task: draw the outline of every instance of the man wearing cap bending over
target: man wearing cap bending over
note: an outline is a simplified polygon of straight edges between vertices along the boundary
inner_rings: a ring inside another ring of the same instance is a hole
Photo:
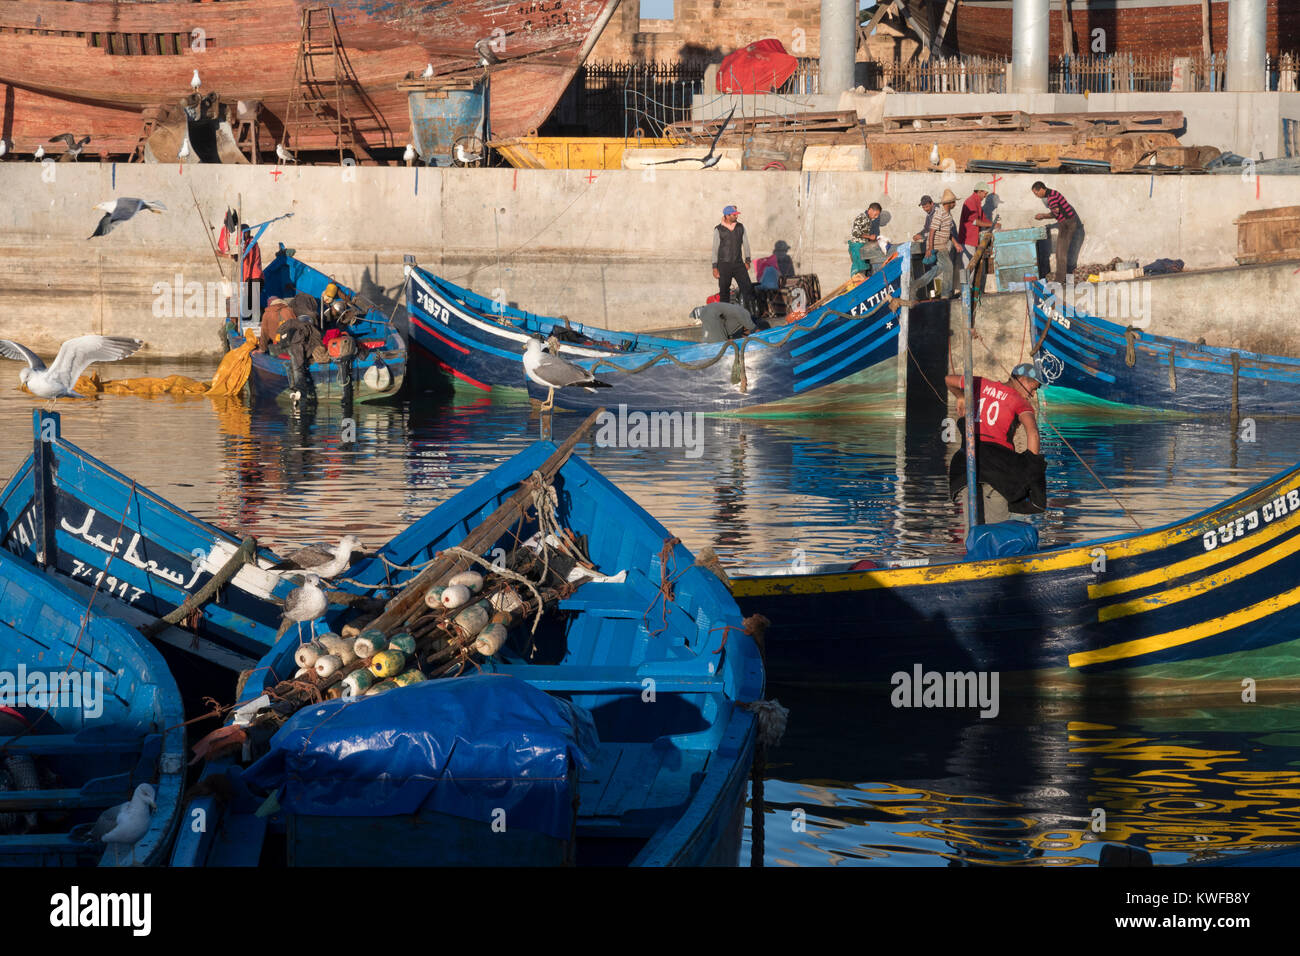
[[[993,227],[993,222],[984,217],[984,204],[990,191],[988,183],[979,183],[974,188],[972,193],[964,202],[961,210],[958,229],[960,240],[964,250],[963,265],[968,272],[967,281],[974,281],[974,276],[970,272],[979,242],[979,233],[981,229]]]
[[[733,277],[739,286],[742,303],[751,314],[755,311],[753,289],[748,272],[751,261],[750,247],[743,225],[738,222],[739,210],[733,205],[728,205],[724,208],[721,222],[714,229],[712,256],[713,276],[719,283],[720,302],[730,302],[730,291]]]
[[[973,395],[977,403],[977,479],[981,485],[985,524],[1006,521],[1012,514],[1023,515],[1045,511],[1045,461],[1040,452],[1040,437],[1031,400],[1042,383],[1041,373],[1032,363],[1016,365],[1006,382],[996,382],[976,376]],[[962,428],[963,446],[954,456],[949,469],[950,491],[954,500],[963,494],[966,486],[965,432]],[[964,413],[964,376],[950,374],[945,380],[949,391],[957,397],[959,415]],[[1018,453],[1016,449],[1016,431],[1023,428],[1026,450]]]

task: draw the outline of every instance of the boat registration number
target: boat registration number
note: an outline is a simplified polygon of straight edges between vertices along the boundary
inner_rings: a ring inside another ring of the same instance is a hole
[[[445,324],[449,324],[450,313],[446,307],[441,305],[430,295],[422,289],[416,288],[417,305],[432,318],[439,320]]]
[[[1071,329],[1071,323],[1069,319],[1056,308],[1050,308],[1049,313],[1051,320],[1066,329]]]
[[[1218,547],[1244,537],[1262,526],[1293,512],[1300,511],[1300,490],[1292,490],[1235,519],[1203,534],[1203,544],[1206,551],[1211,551]]]

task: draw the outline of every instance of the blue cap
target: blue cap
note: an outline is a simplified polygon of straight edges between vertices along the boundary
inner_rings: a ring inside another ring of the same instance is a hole
[[[1025,363],[1016,366],[1012,371],[1012,376],[1024,377],[1028,378],[1042,385],[1044,384],[1042,375],[1038,369],[1034,364]]]
[[[728,205],[724,207],[722,215],[725,216],[734,214],[738,212],[738,208],[733,205]]]

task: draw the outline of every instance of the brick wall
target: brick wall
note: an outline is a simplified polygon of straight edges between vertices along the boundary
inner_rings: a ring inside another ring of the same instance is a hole
[[[818,56],[820,0],[674,0],[674,18],[670,20],[641,20],[639,0],[623,0],[590,55],[593,60],[669,60],[681,58],[715,59],[757,40],[771,37],[780,40],[793,56]],[[800,35],[795,31],[802,31],[803,51],[795,48]]]

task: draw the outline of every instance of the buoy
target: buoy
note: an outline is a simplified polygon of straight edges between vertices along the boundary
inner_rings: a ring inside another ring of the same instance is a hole
[[[446,590],[446,586],[440,585],[434,585],[427,590],[425,596],[425,602],[428,607],[433,608],[437,608],[442,607],[442,596]]]
[[[476,636],[489,622],[490,616],[488,609],[484,606],[487,602],[479,602],[463,610],[454,617],[453,624],[463,637],[467,638]]]
[[[447,587],[441,596],[441,600],[444,607],[450,609],[455,609],[460,607],[467,603],[471,597],[471,593],[468,588],[462,585],[453,585]]]
[[[362,380],[366,387],[375,392],[384,392],[392,386],[392,375],[386,365],[376,363],[367,368],[362,376]]]
[[[321,644],[314,640],[301,645],[295,652],[294,658],[296,663],[302,668],[313,668],[317,659],[327,652]]]
[[[524,608],[524,601],[512,587],[507,587],[493,593],[488,599],[494,610],[512,612]]]
[[[343,698],[361,696],[375,683],[375,679],[367,669],[359,669],[350,673],[342,682]]]
[[[384,680],[371,686],[366,692],[366,696],[377,695],[388,691],[394,689],[399,686],[392,680]]]
[[[318,641],[327,651],[331,655],[338,656],[344,665],[351,663],[356,660],[357,656],[354,649],[354,642],[333,633],[328,633],[317,637]]]
[[[390,645],[386,636],[381,630],[369,629],[362,632],[356,639],[353,646],[354,651],[357,657],[362,659],[371,657],[376,653],[385,649]]]
[[[415,639],[408,633],[404,632],[400,632],[391,636],[389,640],[389,648],[400,650],[409,657],[414,656],[416,649]]]
[[[336,672],[343,666],[343,662],[340,656],[335,654],[328,654],[318,658],[315,664],[315,670],[317,675],[322,678],[327,678]]]
[[[294,680],[300,680],[314,673],[314,668],[311,669],[307,668],[299,668],[294,675]]]
[[[399,686],[404,687],[427,679],[424,674],[417,669],[413,668],[393,678],[393,682]]]
[[[399,650],[391,648],[375,655],[372,659],[369,669],[374,676],[383,679],[391,678],[402,671],[405,667],[407,660],[407,655]]]
[[[450,580],[448,584],[454,586],[458,585],[468,588],[472,594],[477,594],[482,590],[484,582],[482,575],[473,571],[465,571],[454,575]]]
[[[499,623],[489,623],[478,635],[474,644],[474,650],[485,656],[493,656],[504,644],[507,637],[507,629]]]

